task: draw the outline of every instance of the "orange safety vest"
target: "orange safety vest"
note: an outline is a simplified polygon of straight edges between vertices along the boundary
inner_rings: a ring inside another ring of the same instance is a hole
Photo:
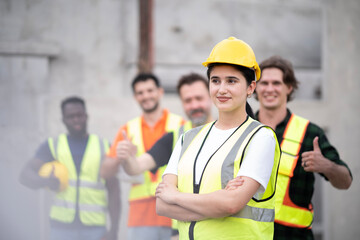
[[[310,120],[305,119],[294,114],[292,114],[284,132],[281,144],[281,149],[282,151],[280,165],[278,173],[277,186],[275,196],[275,221],[276,223],[290,227],[301,228],[310,228],[313,220],[313,209],[311,204],[309,204],[308,208],[301,207],[294,204],[289,195],[289,191],[291,179],[293,176],[295,167],[296,167],[301,147],[309,121]]]

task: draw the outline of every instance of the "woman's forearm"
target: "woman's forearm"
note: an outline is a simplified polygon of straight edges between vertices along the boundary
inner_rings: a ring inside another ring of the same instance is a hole
[[[222,189],[211,193],[203,194],[180,193],[174,195],[174,204],[178,205],[184,208],[197,213],[204,216],[208,218],[216,218],[225,217],[236,213],[240,211],[249,202],[252,197],[256,192],[260,185],[259,183],[254,180],[250,178],[244,177],[244,184],[235,189],[229,190]]]
[[[200,214],[182,207],[178,205],[173,204],[169,204],[165,202],[161,199],[157,197],[156,204],[156,211],[158,215],[165,216],[174,219],[182,221],[196,221],[205,219],[206,217]]]

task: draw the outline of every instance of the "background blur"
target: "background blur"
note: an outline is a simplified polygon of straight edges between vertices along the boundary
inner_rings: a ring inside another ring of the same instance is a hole
[[[49,192],[44,190],[34,191],[26,188],[18,183],[18,175],[25,162],[33,156],[39,144],[49,136],[54,136],[66,130],[61,121],[60,100],[71,95],[78,95],[85,98],[89,115],[89,132],[96,133],[112,141],[119,127],[131,118],[139,115],[141,111],[133,99],[130,84],[138,69],[139,49],[139,1],[115,0],[0,0],[0,153],[0,239],[47,239]],[[316,217],[314,227],[317,239],[334,240],[358,239],[360,232],[360,184],[357,178],[360,171],[360,93],[359,69],[360,59],[360,0],[355,0],[207,0],[153,0],[153,28],[150,32],[153,42],[154,73],[159,76],[167,92],[161,104],[174,112],[185,116],[174,88],[179,77],[192,71],[205,74],[205,68],[201,65],[216,43],[230,36],[234,36],[247,42],[252,46],[259,62],[272,55],[278,54],[292,61],[301,84],[295,100],[289,105],[292,111],[311,120],[326,130],[331,143],[338,149],[342,158],[351,168],[354,179],[351,188],[346,191],[336,190],[323,180],[318,178],[314,203]],[[124,239],[126,231],[128,183],[122,182],[123,210],[118,239]],[[256,111],[258,103],[252,98],[250,102]]]

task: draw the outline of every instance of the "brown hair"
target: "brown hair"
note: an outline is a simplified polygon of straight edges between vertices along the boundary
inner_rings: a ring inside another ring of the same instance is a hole
[[[291,62],[279,56],[273,56],[261,62],[259,66],[260,66],[261,71],[262,71],[267,68],[276,68],[280,69],[283,73],[283,81],[287,86],[291,86],[292,90],[288,96],[287,95],[287,100],[288,102],[292,100],[294,91],[298,88],[299,83],[295,76],[292,64]],[[256,98],[257,100],[257,95]]]
[[[182,86],[186,84],[189,85],[195,82],[203,82],[207,89],[208,89],[208,83],[206,78],[199,74],[195,73],[191,73],[186,75],[181,76],[181,77],[178,82],[177,87],[177,91],[180,96],[180,90]]]

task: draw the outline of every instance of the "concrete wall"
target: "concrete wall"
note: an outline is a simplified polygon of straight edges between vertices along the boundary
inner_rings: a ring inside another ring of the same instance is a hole
[[[66,130],[61,123],[59,104],[62,99],[70,95],[80,95],[86,99],[89,113],[89,131],[112,140],[119,126],[141,112],[133,99],[129,85],[136,71],[138,35],[137,1],[111,0],[85,0],[81,1],[59,0],[0,0],[0,127],[2,135],[0,139],[1,162],[0,175],[0,188],[3,192],[0,207],[0,239],[47,239],[48,229],[47,213],[49,194],[45,191],[32,191],[20,185],[17,180],[20,169],[28,159],[32,157],[38,145],[48,136],[53,136]],[[360,131],[358,119],[360,115],[359,96],[359,64],[360,18],[360,3],[356,0],[305,1],[295,0],[241,1],[221,0],[181,1],[155,0],[155,70],[167,90],[173,90],[179,76],[190,71],[206,73],[200,63],[205,60],[214,44],[232,34],[244,40],[253,47],[259,61],[273,54],[280,54],[293,62],[301,84],[296,100],[290,104],[292,110],[327,129],[329,139],[336,146],[344,160],[349,164],[354,176],[354,182],[349,191],[334,190],[328,182],[320,181],[323,188],[318,190],[324,201],[319,207],[322,221],[318,229],[326,240],[355,239],[359,234],[359,184],[357,180]],[[123,182],[123,211],[119,239],[124,239],[126,232],[127,207],[126,194],[129,185]],[[183,114],[180,103],[175,94],[169,94],[164,97],[163,105],[176,113]],[[252,107],[257,108],[257,101],[251,100]]]

